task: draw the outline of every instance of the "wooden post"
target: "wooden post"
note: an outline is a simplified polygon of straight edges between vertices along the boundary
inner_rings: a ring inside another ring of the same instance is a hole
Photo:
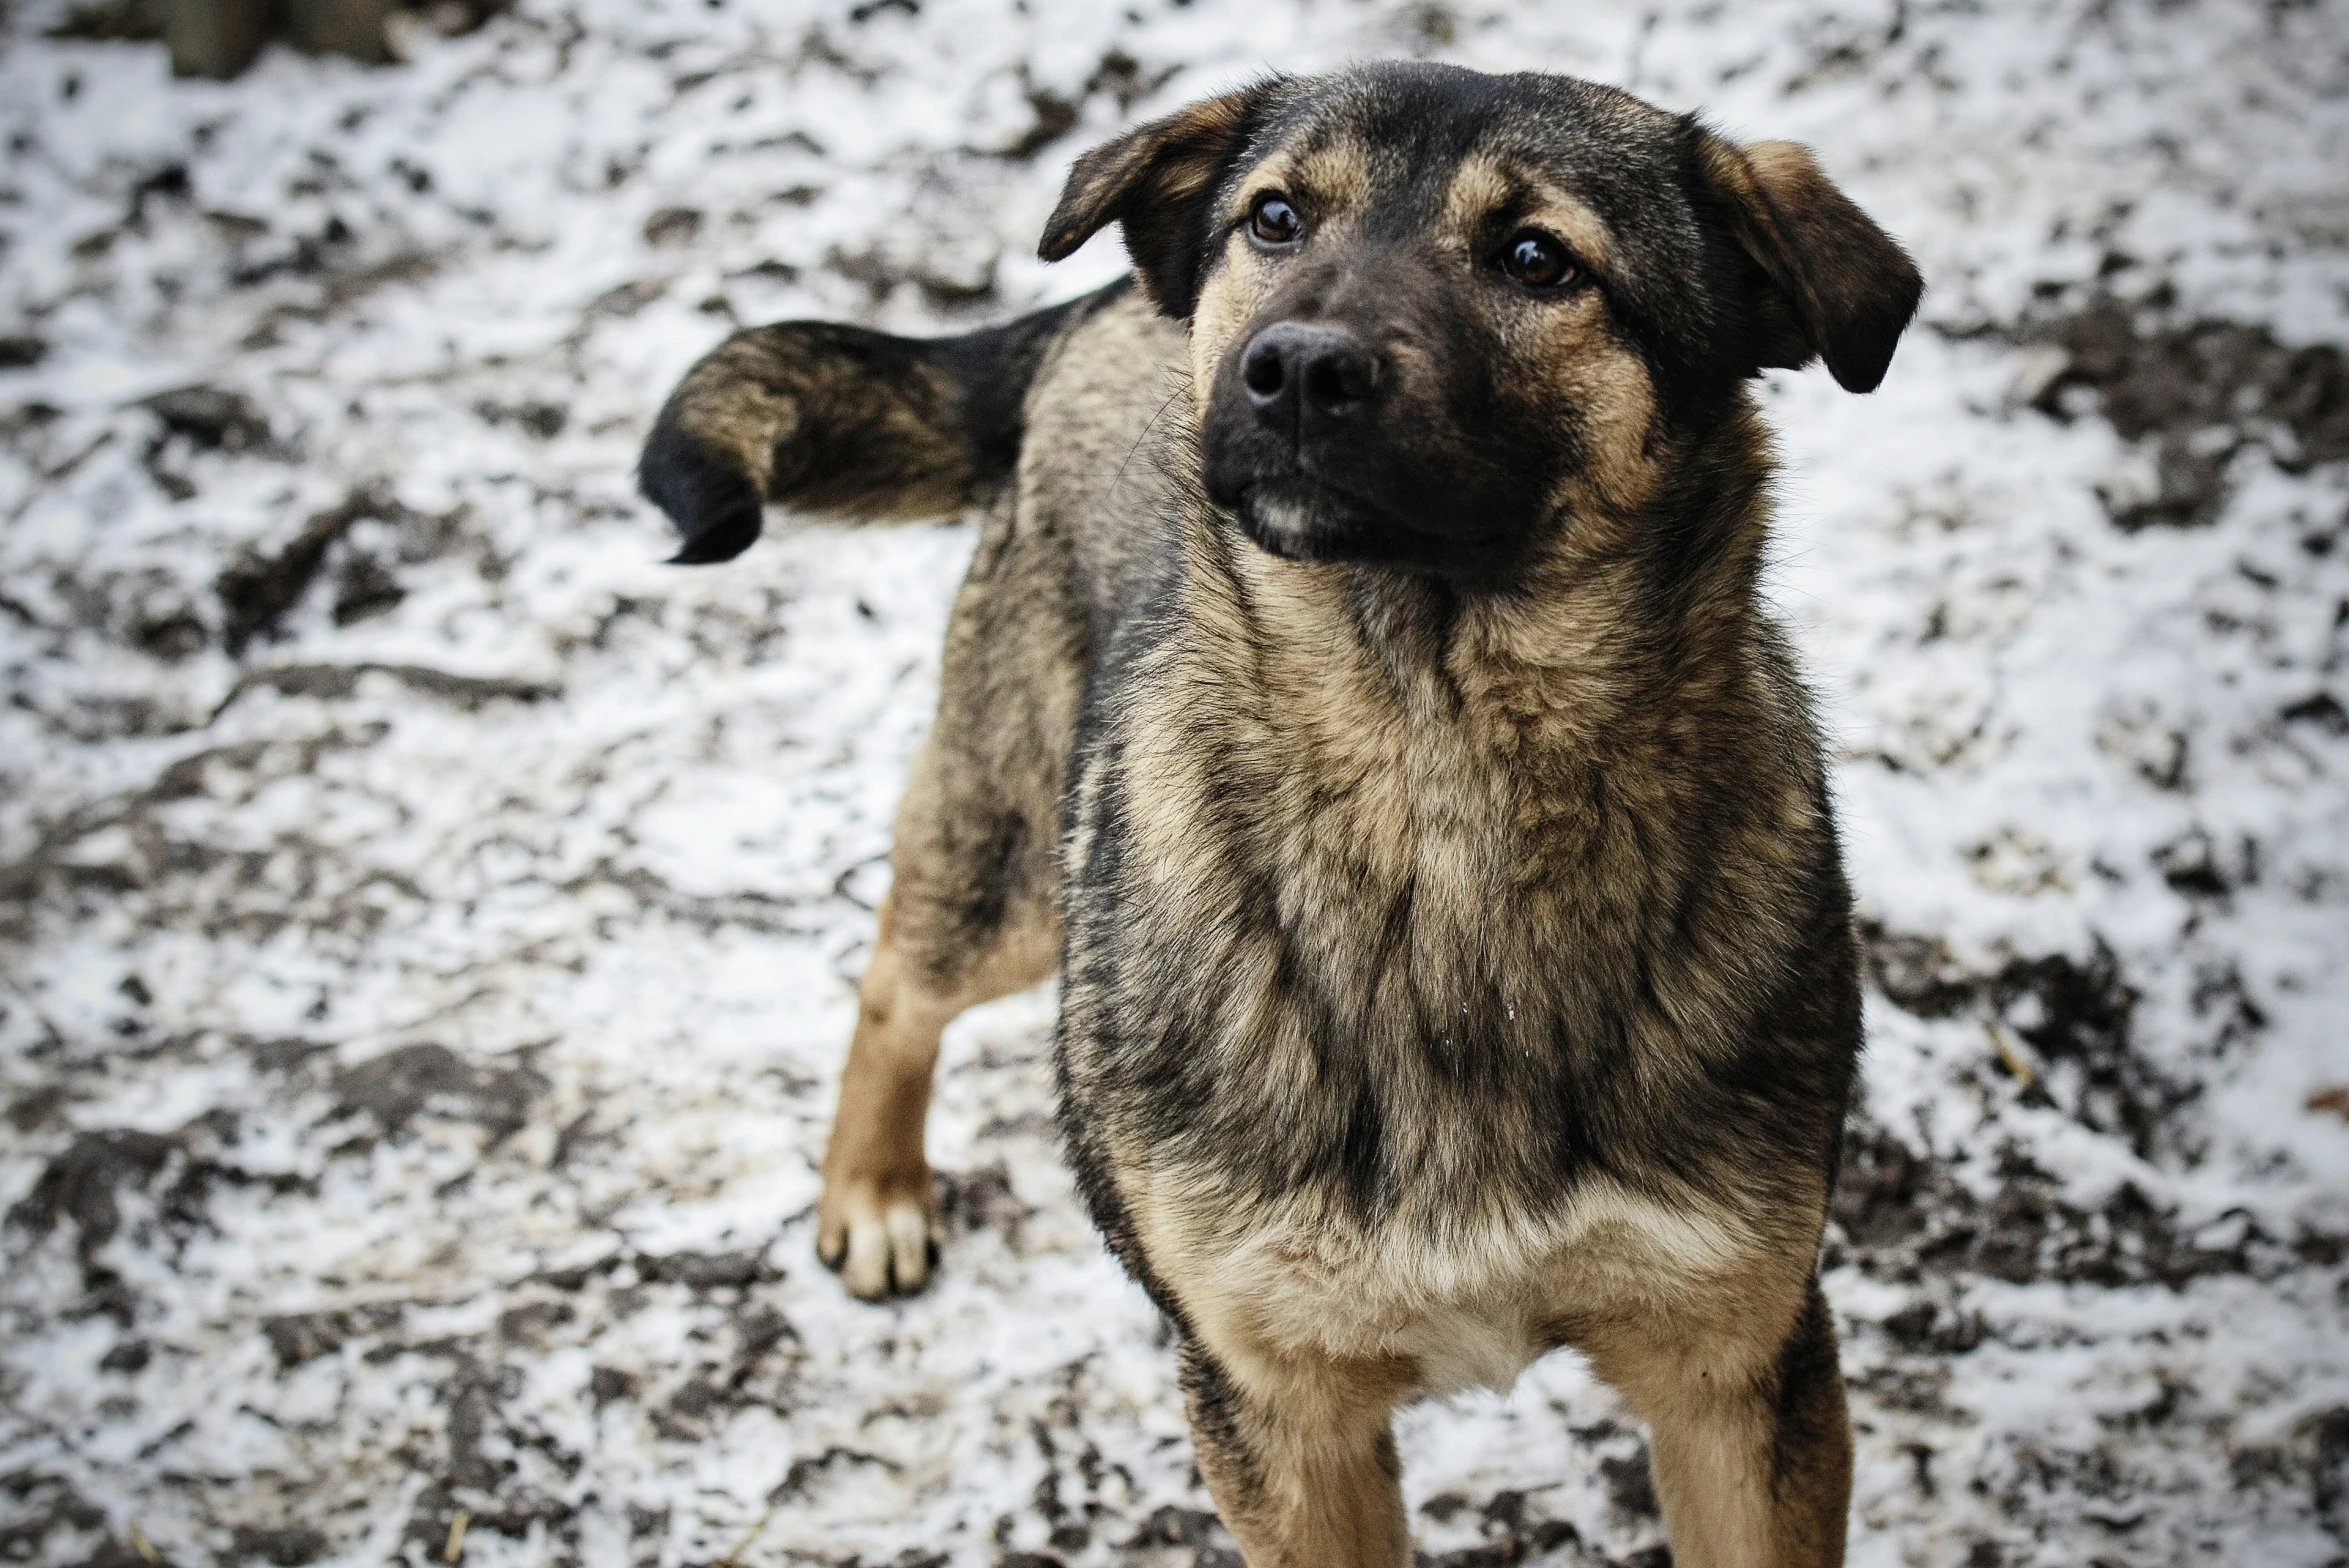
[[[337,53],[377,65],[391,60],[385,25],[394,7],[393,0],[283,0],[283,26],[285,39],[299,48],[316,53]]]
[[[268,32],[270,0],[167,0],[165,13],[166,35],[174,73],[179,76],[227,79],[241,73],[259,52]]]

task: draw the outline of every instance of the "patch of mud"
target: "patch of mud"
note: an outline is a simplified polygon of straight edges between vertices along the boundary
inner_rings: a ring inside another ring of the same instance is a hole
[[[237,453],[264,450],[272,445],[271,427],[265,415],[250,399],[237,392],[201,385],[168,391],[146,399],[144,404],[157,418],[165,435],[183,437],[198,450]]]
[[[832,271],[864,288],[875,307],[891,299],[900,286],[911,286],[930,307],[942,311],[981,307],[997,299],[998,254],[981,248],[962,255],[938,254],[926,249],[918,259],[904,261],[878,246],[852,251],[836,249],[827,258]]]
[[[2180,1080],[2149,1060],[2135,1043],[2133,1023],[2141,993],[2127,982],[2114,952],[2099,938],[2083,958],[2060,954],[2013,958],[1987,974],[1964,969],[1938,939],[1862,924],[1863,946],[1869,977],[1888,999],[1914,1015],[1937,1019],[1967,1016],[1980,1018],[2008,1072],[2028,1076],[2027,1094],[2038,1103],[2053,1104],[2092,1130],[2124,1140],[2141,1159],[2191,1152],[2192,1130],[2181,1125],[2181,1112],[2201,1094],[2199,1085]]]
[[[1506,1568],[1543,1560],[1589,1568],[1669,1568],[1669,1550],[1659,1545],[1635,1550],[1622,1557],[1611,1556],[1603,1542],[1586,1540],[1576,1523],[1548,1516],[1537,1493],[1507,1488],[1482,1499],[1460,1492],[1441,1493],[1420,1504],[1419,1515],[1450,1530],[1473,1529],[1482,1539],[1478,1544],[1416,1554],[1417,1568]],[[1653,1536],[1661,1526],[1660,1508],[1652,1484],[1647,1446],[1636,1434],[1605,1421],[1574,1430],[1575,1452],[1560,1456],[1566,1469],[1594,1472],[1604,1493],[1610,1533],[1619,1531],[1633,1539]]]
[[[2152,526],[2203,526],[2215,521],[2228,495],[2227,470],[2239,452],[2262,446],[2287,473],[2349,459],[2349,358],[2334,344],[2288,347],[2264,329],[2221,320],[2164,321],[2166,300],[2158,290],[2152,299],[2138,304],[2107,295],[2094,298],[2082,310],[2026,330],[2023,340],[2052,352],[2045,378],[2030,394],[2030,405],[2058,421],[2099,414],[2127,441],[2152,443],[2157,490],[2151,497],[2106,495],[2114,523],[2129,532]]]
[[[173,761],[148,785],[115,798],[95,801],[43,827],[36,845],[14,862],[0,862],[0,938],[20,940],[30,933],[38,911],[59,890],[75,897],[85,908],[130,893],[154,890],[176,879],[199,885],[207,875],[227,870],[239,889],[254,889],[268,859],[264,851],[223,852],[211,846],[177,839],[156,824],[156,813],[168,804],[263,777],[285,777],[310,772],[324,754],[362,743],[352,736],[333,732],[292,742],[248,742],[208,748]],[[183,914],[191,925],[214,933],[240,918],[225,908],[213,888],[202,909]],[[91,838],[119,827],[128,834],[128,853],[86,861],[76,857]],[[281,908],[260,917],[279,929],[286,921]],[[364,921],[365,910],[354,907],[349,912]]]
[[[441,1044],[421,1043],[396,1049],[340,1071],[335,1077],[334,1093],[341,1114],[369,1116],[387,1136],[399,1137],[418,1116],[433,1115],[476,1122],[488,1131],[493,1146],[524,1126],[532,1103],[548,1088],[545,1078],[526,1067],[493,1067],[470,1062]]]
[[[296,1175],[249,1172],[225,1156],[236,1137],[235,1120],[229,1113],[215,1111],[168,1136],[123,1127],[83,1131],[47,1162],[30,1191],[6,1213],[6,1227],[38,1245],[64,1225],[71,1225],[82,1287],[81,1312],[109,1316],[127,1328],[137,1317],[139,1297],[103,1256],[109,1244],[124,1235],[137,1247],[177,1260],[189,1239],[211,1228],[207,1205],[216,1186],[261,1186],[276,1192],[302,1191],[310,1184]]]
[[[0,1474],[0,1562],[19,1563],[61,1560],[66,1551],[78,1546],[90,1561],[113,1560],[108,1550],[120,1550],[105,1533],[109,1517],[101,1506],[81,1496],[71,1484],[60,1478],[31,1468]]]
[[[507,678],[466,676],[423,666],[367,662],[345,665],[297,664],[252,671],[240,678],[220,706],[223,711],[248,691],[265,688],[282,694],[332,700],[350,697],[367,674],[383,675],[416,692],[452,703],[471,712],[496,699],[532,703],[560,695],[559,686]]]
[[[2272,1280],[2309,1263],[2333,1263],[2349,1255],[2349,1237],[2308,1232],[2288,1238],[2272,1235],[2239,1210],[2189,1231],[2175,1206],[2162,1204],[2130,1181],[2092,1208],[2069,1201],[2061,1182],[2011,1143],[1993,1155],[1987,1195],[1962,1178],[1953,1160],[1916,1147],[1885,1127],[1860,1124],[1847,1134],[1823,1266],[1854,1265],[1871,1276],[1912,1284],[1933,1277],[1985,1276],[2016,1284],[2049,1281],[2117,1287],[2156,1284],[2177,1288],[2201,1276],[2231,1273]]]
[[[427,518],[409,509],[378,487],[359,487],[338,504],[311,517],[296,537],[275,551],[251,553],[222,571],[214,585],[222,613],[221,644],[232,657],[241,656],[251,644],[272,634],[327,568],[331,551],[357,525],[371,519],[408,532],[445,532],[450,520]],[[343,625],[397,602],[402,593],[383,561],[367,555],[364,566],[355,558],[344,565],[335,605],[336,620]]]
[[[286,457],[293,455],[274,440],[266,415],[245,395],[216,387],[199,385],[168,391],[146,399],[142,405],[155,416],[159,427],[147,444],[143,457],[145,469],[158,488],[175,502],[195,497],[199,487],[186,471],[185,458],[197,453]]]
[[[1062,96],[1027,79],[1023,95],[1035,120],[1027,129],[995,151],[994,156],[1015,161],[1029,161],[1080,125],[1085,105],[1098,95],[1112,97],[1122,114],[1180,72],[1178,66],[1150,69],[1120,47],[1106,51],[1076,98]]]
[[[2091,1207],[2070,1200],[2064,1184],[2011,1139],[1981,1154],[1987,1169],[1970,1173],[1951,1154],[1917,1147],[1889,1128],[1861,1122],[1848,1132],[1828,1251],[1830,1265],[1849,1261],[1871,1275],[1906,1282],[1974,1274],[2016,1283],[2046,1280],[2114,1286],[2158,1284],[2175,1288],[2206,1274],[2242,1274],[2265,1279],[2349,1254],[2349,1236],[2272,1234],[2240,1211],[2189,1229],[2176,1208],[2127,1181]],[[2192,1161],[2200,1149],[2188,1113],[2202,1089],[2147,1058],[2135,1040],[2134,1017],[2141,998],[2108,945],[2097,939],[2086,955],[2015,956],[1989,972],[1967,969],[1938,939],[1862,926],[1868,977],[1892,1003],[1923,1018],[1978,1018],[1985,1032],[1985,1060],[2020,1085],[2024,1103],[2052,1107],[2150,1161]],[[2217,976],[2197,1001],[2204,1012],[2227,1011],[2220,1038],[2265,1024],[2234,976]],[[1970,1349],[1972,1329],[1939,1322],[1928,1306],[1924,1319],[1894,1332],[1945,1351]]]
[[[761,1252],[739,1251],[720,1253],[681,1252],[663,1256],[641,1256],[636,1260],[640,1279],[678,1283],[697,1291],[726,1287],[743,1287],[780,1278],[779,1272],[766,1262]]]
[[[761,1289],[781,1276],[752,1253],[684,1253],[614,1257],[568,1277],[534,1276],[504,1288],[492,1329],[449,1338],[428,1328],[449,1302],[391,1302],[273,1317],[261,1329],[285,1371],[340,1357],[341,1365],[320,1369],[328,1378],[395,1377],[412,1390],[429,1416],[405,1442],[404,1460],[423,1481],[401,1529],[414,1561],[451,1561],[450,1542],[491,1535],[519,1542],[542,1538],[565,1561],[577,1561],[581,1504],[564,1491],[584,1461],[571,1425],[548,1417],[536,1370],[658,1301],[687,1314],[683,1338],[664,1344],[649,1363],[593,1365],[579,1399],[615,1421],[640,1421],[663,1443],[707,1443],[741,1411],[756,1408],[788,1416],[795,1407],[794,1387],[809,1359],[798,1330]],[[836,1455],[795,1460],[791,1475],[801,1487]],[[314,1553],[319,1541],[287,1537],[285,1550]],[[288,1531],[315,1526],[297,1517],[279,1526]]]
[[[1020,1252],[1026,1227],[1038,1211],[1019,1197],[1012,1185],[1007,1165],[999,1160],[969,1172],[939,1172],[938,1181],[941,1214],[950,1234],[965,1235],[983,1231],[994,1231],[1014,1253]]]
[[[29,1194],[9,1210],[7,1224],[24,1229],[37,1238],[47,1236],[62,1220],[75,1226],[78,1254],[87,1266],[122,1227],[120,1192],[125,1187],[144,1188],[166,1166],[177,1149],[171,1139],[125,1128],[83,1133],[45,1168]]]
[[[273,1316],[264,1321],[262,1329],[281,1367],[291,1368],[337,1351],[354,1340],[373,1338],[392,1330],[401,1320],[404,1309],[397,1303]]]
[[[569,418],[569,410],[563,405],[542,400],[523,400],[512,403],[485,400],[475,405],[475,412],[484,422],[494,427],[510,424],[541,440],[550,440],[564,431]]]
[[[329,1554],[330,1540],[323,1532],[305,1526],[269,1527],[239,1526],[232,1532],[231,1555],[241,1561],[259,1560],[280,1568],[299,1568]]]

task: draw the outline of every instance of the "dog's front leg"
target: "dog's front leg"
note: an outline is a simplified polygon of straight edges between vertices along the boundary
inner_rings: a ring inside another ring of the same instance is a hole
[[[1742,1312],[1656,1315],[1576,1339],[1600,1375],[1619,1388],[1651,1428],[1654,1481],[1677,1568],[1838,1568],[1844,1559],[1852,1466],[1851,1439],[1832,1323],[1815,1279],[1772,1301],[1757,1293]]]
[[[1053,972],[1058,956],[1058,918],[1037,877],[1017,867],[1020,848],[1051,836],[1003,813],[983,768],[949,766],[936,736],[918,757],[895,827],[893,888],[882,903],[872,958],[860,985],[857,1019],[842,1077],[838,1109],[823,1165],[818,1217],[818,1254],[861,1299],[919,1290],[928,1280],[938,1240],[937,1202],[923,1144],[942,1030],[966,1008],[1033,986]],[[941,706],[940,732],[962,733],[970,723],[958,705],[968,693],[951,693]]]
[[[1249,1568],[1399,1568],[1410,1560],[1410,1544],[1391,1425],[1392,1409],[1409,1384],[1409,1369],[1389,1361],[1350,1361],[1271,1353],[1225,1332],[1213,1349],[1194,1336],[1183,1350],[1183,1379],[1197,1462],[1226,1525],[1240,1545]]]
[[[838,1109],[823,1166],[823,1191],[819,1206],[818,1252],[825,1264],[839,1269],[850,1292],[867,1300],[921,1288],[927,1280],[936,1243],[935,1196],[924,1149],[924,1130],[942,1029],[960,1011],[955,999],[935,996],[920,983],[896,936],[893,897],[882,906],[873,957],[859,989],[858,1016],[843,1074]]]

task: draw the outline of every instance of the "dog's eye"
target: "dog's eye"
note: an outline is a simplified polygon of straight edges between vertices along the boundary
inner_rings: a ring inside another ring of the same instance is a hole
[[[1283,246],[1293,243],[1301,236],[1304,225],[1301,216],[1286,198],[1276,193],[1266,193],[1256,198],[1251,208],[1249,222],[1252,235],[1260,242],[1274,246]]]
[[[1515,281],[1530,288],[1553,289],[1573,281],[1580,275],[1570,254],[1559,241],[1539,231],[1527,230],[1519,233],[1506,243],[1499,259],[1502,270]]]

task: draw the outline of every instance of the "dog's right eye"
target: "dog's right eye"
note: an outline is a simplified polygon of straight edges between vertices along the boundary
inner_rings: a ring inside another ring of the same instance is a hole
[[[1302,234],[1304,226],[1301,216],[1286,198],[1276,193],[1266,193],[1257,197],[1251,207],[1249,222],[1251,234],[1258,241],[1269,246],[1286,246],[1295,242]]]
[[[1510,240],[1498,258],[1501,269],[1519,284],[1534,290],[1552,290],[1574,281],[1581,275],[1571,256],[1559,241],[1540,230],[1522,230]]]

